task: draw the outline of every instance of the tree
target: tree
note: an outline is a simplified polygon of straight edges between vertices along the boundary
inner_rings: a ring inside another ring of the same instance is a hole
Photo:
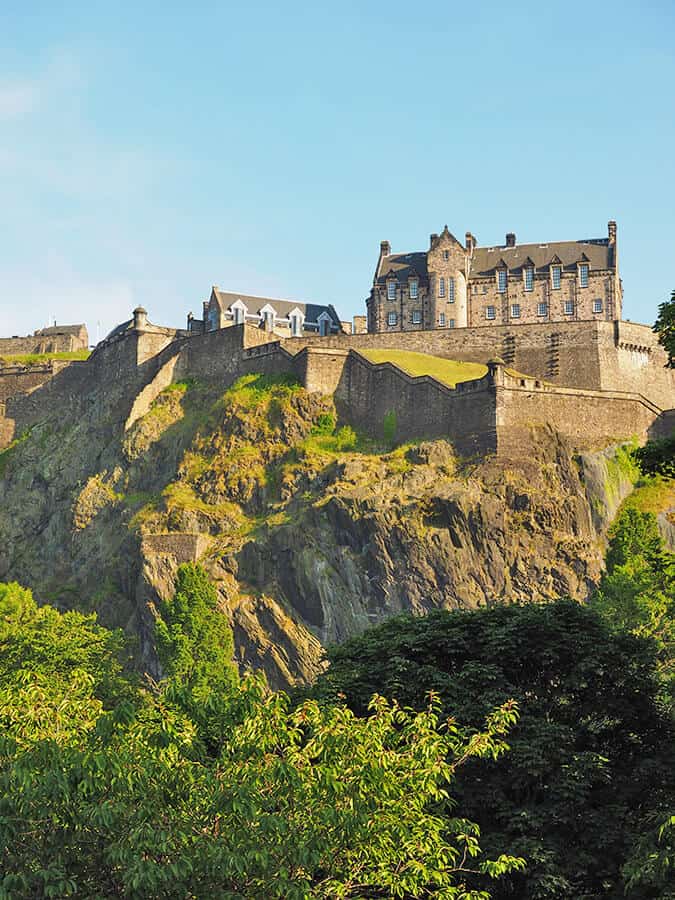
[[[673,289],[670,300],[659,305],[658,312],[658,316],[653,329],[658,335],[659,342],[664,348],[668,355],[667,367],[671,368],[675,367],[675,291]]]
[[[445,709],[476,728],[487,711],[513,696],[522,714],[509,739],[511,751],[499,760],[474,760],[459,773],[455,794],[465,815],[479,825],[485,849],[504,846],[527,861],[527,871],[504,878],[494,889],[495,898],[594,898],[623,896],[622,869],[646,817],[666,810],[674,788],[674,726],[655,704],[654,652],[651,642],[631,635],[613,633],[596,612],[568,600],[546,605],[502,606],[470,612],[434,612],[421,619],[403,615],[329,651],[330,668],[318,681],[314,694],[329,701],[341,692],[358,715],[365,713],[368,696],[375,690],[420,709],[427,691],[433,690],[442,698]],[[630,897],[661,896],[635,886]]]
[[[393,897],[483,900],[490,895],[464,887],[472,872],[488,880],[522,866],[522,861],[499,852],[491,859],[480,852],[478,828],[456,808],[451,817],[442,816],[456,771],[476,758],[499,758],[506,748],[505,735],[517,718],[511,701],[490,712],[480,730],[467,732],[441,717],[439,699],[432,695],[417,713],[375,696],[361,719],[342,704],[326,705],[309,700],[294,708],[285,694],[268,692],[262,679],[250,677],[238,684],[231,671],[231,639],[202,571],[188,566],[178,574],[175,597],[162,607],[158,630],[168,679],[146,690],[131,684],[125,699],[108,709],[97,693],[109,674],[114,683],[120,670],[113,649],[117,640],[89,618],[38,610],[26,592],[0,606],[0,622],[8,622],[7,650],[12,661],[0,676],[0,692],[18,683],[14,673],[40,669],[44,654],[35,652],[41,614],[52,620],[62,648],[52,669],[54,679],[77,695],[82,672],[86,713],[63,740],[58,708],[66,696],[60,691],[44,701],[53,711],[27,741],[3,734],[0,738],[0,898],[87,897],[172,898],[221,896],[224,900]],[[70,643],[77,660],[85,653],[84,628],[107,650],[95,653],[79,670],[63,665]],[[217,713],[217,728],[201,713],[193,720],[198,698]],[[223,696],[235,710],[223,728]],[[199,641],[205,643],[205,658],[200,660]],[[211,682],[219,699],[208,696]],[[24,697],[24,713],[32,700]]]

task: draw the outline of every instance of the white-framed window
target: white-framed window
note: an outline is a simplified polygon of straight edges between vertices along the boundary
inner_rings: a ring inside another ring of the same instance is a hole
[[[455,280],[452,276],[448,278],[448,302],[453,303],[455,302]]]
[[[552,288],[556,290],[560,289],[561,285],[561,277],[562,267],[558,265],[554,265],[551,269],[551,274]]]
[[[396,312],[389,312],[387,315],[387,326],[395,326],[397,323],[397,316]]]
[[[238,300],[232,305],[231,310],[233,318],[233,324],[239,325],[244,323],[246,314],[246,307],[241,300]]]
[[[441,298],[445,297],[445,278],[440,276],[439,281],[439,290],[438,294]]]
[[[411,299],[417,299],[418,295],[418,283],[417,279],[411,279],[409,283],[409,295]]]
[[[566,300],[564,303],[564,315],[574,315],[574,301],[570,300]]]
[[[396,292],[397,286],[396,282],[392,280],[387,282],[387,300],[396,300]]]
[[[603,301],[600,299],[593,299],[593,313],[602,313],[603,309]]]
[[[484,284],[482,287],[482,294],[487,294],[488,290],[488,286]]]
[[[445,327],[446,323],[446,317],[444,313],[440,313],[439,316],[439,326],[441,327]]]
[[[511,304],[511,318],[515,319],[516,318],[520,318],[521,314],[521,309],[520,304]]]
[[[545,302],[539,302],[537,308],[537,316],[548,316],[548,304]]]
[[[422,320],[422,315],[421,310],[412,310],[412,324],[421,324]]]
[[[488,305],[485,311],[486,319],[490,320],[494,320],[496,317],[496,308],[492,305]]]
[[[454,328],[455,326],[455,320],[454,318],[450,318],[448,322],[448,327],[450,328]]]
[[[497,288],[499,293],[505,293],[507,288],[507,271],[504,267],[497,270]]]
[[[532,291],[534,286],[534,266],[526,266],[524,270],[524,291]]]
[[[263,309],[261,312],[261,316],[263,324],[266,330],[273,330],[274,326],[275,318],[275,314],[273,310],[269,309]]]
[[[579,283],[582,288],[588,287],[589,275],[589,266],[586,262],[579,265]]]
[[[301,318],[297,315],[290,315],[290,324],[291,336],[296,337],[300,336],[302,331]]]

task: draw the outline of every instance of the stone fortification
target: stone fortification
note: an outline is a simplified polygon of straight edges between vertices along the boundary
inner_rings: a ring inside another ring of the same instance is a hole
[[[70,352],[88,349],[89,341],[87,330],[83,324],[78,325],[52,326],[36,331],[30,336],[18,336],[7,338],[0,338],[0,356]]]
[[[664,368],[665,356],[649,327],[620,322],[577,323],[471,329],[393,334],[368,334],[282,339],[244,323],[201,335],[153,326],[140,308],[131,319],[100,344],[89,360],[61,370],[0,374],[0,401],[5,401],[1,432],[3,445],[48,415],[55,405],[74,418],[86,407],[115,411],[128,427],[148,410],[160,392],[172,382],[188,378],[219,382],[224,387],[248,372],[293,373],[309,391],[334,395],[342,419],[381,437],[386,419],[398,440],[447,436],[462,453],[513,450],[523,444],[532,426],[550,425],[580,447],[601,445],[609,441],[665,432],[670,420],[666,411],[675,405],[675,373]],[[373,364],[358,351],[376,347],[415,350],[454,359],[491,362],[486,377],[450,388],[427,376],[413,377],[390,363]]]

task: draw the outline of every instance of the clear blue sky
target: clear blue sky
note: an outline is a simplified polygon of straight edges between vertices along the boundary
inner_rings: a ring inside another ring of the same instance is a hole
[[[133,306],[142,302],[155,322],[180,325],[190,309],[197,313],[213,282],[233,290],[333,303],[345,318],[363,310],[381,239],[390,239],[394,250],[426,249],[429,233],[447,226],[460,238],[470,229],[484,246],[500,243],[511,229],[521,242],[605,236],[608,218],[617,219],[626,317],[649,322],[675,285],[675,2],[551,3],[350,2],[322,3],[23,2],[6,0],[0,6],[0,335],[30,332],[54,315],[59,322],[87,321],[93,338],[128,317]]]

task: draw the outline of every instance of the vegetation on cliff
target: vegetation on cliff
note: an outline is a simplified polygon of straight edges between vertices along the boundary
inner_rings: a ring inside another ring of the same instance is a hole
[[[658,312],[658,316],[654,326],[654,330],[658,335],[659,342],[664,348],[668,355],[668,361],[667,365],[672,368],[675,367],[675,291],[673,289],[670,300],[659,305]]]

